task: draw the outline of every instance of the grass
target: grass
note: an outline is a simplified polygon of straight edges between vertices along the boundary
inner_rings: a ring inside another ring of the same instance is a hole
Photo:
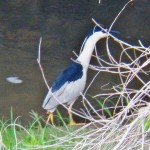
[[[144,121],[144,131],[150,131],[150,116],[148,116]]]
[[[2,138],[2,140],[0,141],[2,150],[17,150],[22,149],[26,150],[30,149],[49,150],[62,150],[67,149],[69,150],[76,146],[75,145],[80,143],[89,133],[91,134],[95,132],[95,130],[99,129],[101,128],[94,128],[85,124],[83,127],[73,127],[67,126],[66,122],[65,121],[59,112],[58,110],[57,113],[57,117],[59,121],[60,121],[62,126],[56,126],[48,124],[47,125],[43,125],[43,117],[38,115],[38,114],[33,111],[30,114],[32,120],[28,125],[24,126],[22,126],[19,122],[19,117],[14,120],[13,119],[13,112],[11,108],[10,116],[10,120],[1,120],[0,123],[0,131]],[[144,119],[143,124],[144,122],[144,132],[146,132],[150,131],[150,118],[149,116]],[[115,142],[109,143],[110,144],[107,143],[102,145],[101,148],[103,150],[107,150],[112,149],[113,146],[114,148]],[[114,131],[115,134],[112,134],[111,139],[116,139],[116,133],[118,137],[122,132],[124,132],[125,128],[122,128],[124,129]],[[107,111],[106,113],[110,114],[109,110],[106,106],[105,108],[102,104],[104,110],[108,110]],[[138,124],[142,124],[142,120],[140,119]],[[103,134],[103,132],[99,130],[98,134]],[[109,135],[110,130],[109,132],[108,129],[106,134]],[[84,127],[87,126],[88,128]],[[97,135],[92,134],[95,136]]]
[[[103,114],[106,114],[109,118],[113,116],[112,111],[111,112],[108,106],[107,108],[107,106],[103,101],[96,98],[95,98],[98,104],[103,112]],[[116,105],[110,100],[106,102],[112,104],[112,107]]]
[[[63,126],[56,126],[48,124],[43,126],[42,121],[43,123],[43,118],[34,112],[32,111],[30,114],[33,120],[26,126],[25,127],[21,125],[21,124],[17,122],[19,119],[13,120],[13,114],[11,109],[11,119],[6,121],[2,120],[0,122],[0,132],[2,136],[2,139],[1,144],[2,142],[4,146],[5,144],[5,148],[3,146],[3,149],[10,149],[10,150],[17,149],[50,149],[61,150],[66,149],[66,148],[71,146],[71,141],[65,140],[62,143],[61,138],[62,137],[67,137],[70,133],[74,132],[77,128],[75,127],[71,127],[67,126],[65,122],[58,111],[57,112],[59,115],[59,119],[63,122]],[[12,123],[7,123],[10,122]],[[59,145],[58,143],[59,140]]]

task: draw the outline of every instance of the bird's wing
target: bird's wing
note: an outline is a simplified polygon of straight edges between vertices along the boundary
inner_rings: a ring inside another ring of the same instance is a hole
[[[43,108],[48,109],[52,109],[59,104],[59,100],[57,99],[60,95],[61,97],[61,95],[64,91],[67,85],[68,84],[64,84],[60,89],[54,92],[52,92],[52,88],[49,89],[48,93],[45,98],[43,104]]]
[[[45,99],[43,104],[43,108],[47,108],[51,109],[56,106],[60,104],[57,99],[59,97],[61,97],[61,95],[64,91],[69,82],[75,81],[81,78],[83,74],[82,68],[81,64],[78,64],[74,62],[70,65],[61,73],[60,74],[55,80],[52,85],[52,86],[49,91]]]
[[[71,64],[62,72],[60,74],[55,80],[52,85],[52,92],[55,92],[59,90],[65,83],[69,83],[70,82],[75,81],[81,78],[83,74],[83,70],[82,65],[74,62]]]

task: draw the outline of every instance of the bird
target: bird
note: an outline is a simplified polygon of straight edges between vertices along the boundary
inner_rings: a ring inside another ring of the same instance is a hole
[[[60,73],[52,83],[52,86],[50,87],[48,92],[44,100],[43,105],[42,104],[43,109],[47,110],[48,116],[47,122],[49,122],[50,121],[53,125],[54,123],[54,118],[53,114],[56,109],[58,105],[63,105],[67,106],[69,117],[69,125],[76,125],[77,123],[73,120],[72,113],[72,107],[74,103],[85,89],[87,77],[87,73],[92,54],[96,44],[99,40],[108,36],[108,33],[103,31],[97,26],[95,26],[87,35],[85,39],[85,41],[82,47],[82,51],[79,55],[77,59],[74,61],[72,61],[70,65]]]

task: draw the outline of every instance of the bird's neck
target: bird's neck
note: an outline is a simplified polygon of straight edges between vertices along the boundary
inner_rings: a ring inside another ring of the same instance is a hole
[[[106,33],[102,33],[100,34],[95,34],[93,35],[88,39],[87,40],[85,43],[83,50],[77,59],[77,61],[78,61],[84,66],[82,67],[88,68],[92,54],[96,44],[98,40],[100,40],[102,38],[106,37],[107,35]]]
[[[95,46],[96,42],[92,42],[89,40],[88,39],[84,46],[83,50],[77,59],[84,67],[88,68],[92,54]]]

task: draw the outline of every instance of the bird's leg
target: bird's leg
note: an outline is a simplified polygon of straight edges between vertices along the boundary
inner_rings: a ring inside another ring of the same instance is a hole
[[[73,126],[74,125],[75,126],[80,125],[84,125],[86,123],[76,123],[73,119],[71,110],[74,103],[70,104],[70,105],[68,109],[69,119],[69,126]]]
[[[71,103],[68,109],[69,119],[69,124],[70,126],[78,124],[73,120],[71,109],[72,109],[73,102],[72,105]]]
[[[50,124],[51,122],[53,126],[54,124],[54,119],[53,112],[47,112],[48,116],[46,123],[50,122]]]

